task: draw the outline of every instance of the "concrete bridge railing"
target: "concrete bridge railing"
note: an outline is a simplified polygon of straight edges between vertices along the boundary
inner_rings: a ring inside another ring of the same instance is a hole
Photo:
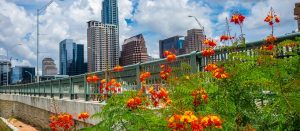
[[[105,70],[100,72],[96,72],[74,76],[67,78],[52,80],[44,81],[37,83],[4,86],[0,87],[0,93],[5,94],[14,94],[27,95],[39,97],[56,98],[64,98],[72,100],[83,100],[88,101],[92,100],[92,96],[99,94],[98,85],[91,85],[87,84],[86,80],[87,76],[93,74],[97,75],[101,78],[105,78]],[[227,59],[232,52],[245,52],[250,55],[254,54],[255,49],[260,48],[264,43],[263,39],[262,41],[259,41],[248,43],[244,46],[238,46],[233,50],[222,48],[224,49],[216,49],[217,53],[209,58],[203,57],[200,52],[191,52],[193,53],[178,56],[178,58],[171,66],[179,68],[175,75],[178,75],[190,73],[195,73],[198,71],[202,71],[204,66],[208,64],[210,58],[215,61],[219,61]],[[139,74],[144,71],[150,71],[152,77],[146,83],[153,84],[157,83],[160,79],[159,74],[160,70],[159,66],[168,62],[164,58],[159,60],[137,64],[124,67],[124,72],[115,72],[109,69],[108,73],[110,78],[115,78],[122,81],[123,83],[122,85],[124,89],[137,89],[140,87]],[[300,37],[300,33],[295,33],[283,36],[277,38],[277,43],[288,39],[294,40],[296,37]],[[183,63],[186,63],[191,68],[182,68]],[[282,47],[284,51],[288,51],[291,49],[288,47]],[[281,53],[284,55],[284,52]]]

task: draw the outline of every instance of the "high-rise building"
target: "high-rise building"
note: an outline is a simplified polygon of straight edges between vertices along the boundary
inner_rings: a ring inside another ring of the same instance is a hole
[[[164,54],[163,56],[164,51],[168,50],[177,55],[181,54],[180,53],[180,49],[182,49],[183,48],[184,38],[183,36],[175,36],[162,40],[159,41],[159,48],[160,58],[164,58]]]
[[[100,22],[96,21],[89,21],[88,23],[87,21],[88,27],[87,31],[88,57],[88,70],[89,72],[100,71],[104,70],[108,68],[108,69],[112,68],[118,64],[119,64],[119,43],[118,28],[116,25],[110,24],[104,24]]]
[[[76,62],[75,60],[76,70],[76,75],[81,74],[83,74],[87,72],[85,67],[84,64],[85,64],[84,61],[84,45],[82,44],[77,44],[76,47],[77,45],[76,52],[76,56],[75,54],[76,60],[75,58]]]
[[[71,76],[80,74],[84,73],[82,70],[84,62],[84,54],[83,45],[81,44],[77,44],[71,39],[65,39],[59,43],[59,63],[60,75],[69,75]]]
[[[57,73],[57,68],[55,62],[54,64],[54,60],[51,58],[44,58],[42,62],[42,74],[43,76],[48,75],[57,75],[58,71]]]
[[[1,56],[0,59],[0,86],[10,84],[11,82],[10,75],[11,77],[11,62],[5,58],[7,57],[5,56]]]
[[[148,59],[147,49],[146,46],[145,41],[142,34],[141,34],[134,36],[130,38],[124,40],[124,45],[123,43],[122,48],[120,60],[120,65],[124,66],[134,64],[141,62],[146,62]]]
[[[295,19],[297,20],[298,26],[298,30],[300,33],[300,3],[296,3],[295,6],[294,11]]]
[[[21,84],[34,82],[35,74],[35,67],[23,66],[17,66],[12,68],[12,84]]]
[[[184,44],[183,49],[184,47],[184,52],[185,54],[190,53],[193,51],[201,51],[207,48],[208,46],[203,44],[203,42],[205,38],[205,37],[204,33],[202,29],[192,29],[187,31],[187,36],[185,38]]]
[[[102,9],[101,13],[102,17],[101,16],[102,20],[101,22],[105,24],[113,24],[119,26],[118,8],[118,0],[104,0],[102,3]]]

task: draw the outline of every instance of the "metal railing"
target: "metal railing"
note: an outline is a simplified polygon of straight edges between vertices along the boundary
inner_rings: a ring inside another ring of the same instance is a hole
[[[60,79],[43,81],[38,83],[34,83],[15,85],[4,86],[0,87],[0,93],[11,94],[31,95],[35,96],[48,97],[62,98],[73,99],[80,99],[88,101],[91,100],[91,96],[99,94],[98,87],[99,83],[95,85],[87,84],[86,80],[87,76],[94,74],[98,76],[103,79],[105,75],[105,71],[98,72],[90,73]],[[159,65],[167,63],[166,59],[161,59],[159,60],[153,61],[126,66],[124,67],[124,71],[120,72],[115,72],[109,69],[109,76],[123,82],[122,86],[126,89],[139,89],[140,85],[139,76],[141,72],[147,71],[151,72],[151,78],[147,80],[147,83],[154,84],[160,81],[160,77],[159,74],[160,70]],[[171,64],[172,67],[177,68],[176,72],[172,74],[179,76],[188,73],[195,73],[199,71],[202,71],[204,66],[208,64],[208,58],[202,57],[200,52],[191,52],[193,53],[178,56],[176,61]],[[216,55],[212,56],[212,59],[219,61],[226,59],[228,59],[228,55],[233,52],[248,52],[249,54],[253,54],[254,50],[260,48],[264,41],[257,41],[255,42],[248,43],[243,47],[236,47],[235,50],[221,49],[216,50]],[[300,37],[300,33],[295,33],[293,34],[287,35],[280,37],[278,37],[277,42],[280,42],[289,39],[293,40],[297,37]],[[188,65],[187,69],[182,67]],[[182,63],[186,63],[185,65]]]

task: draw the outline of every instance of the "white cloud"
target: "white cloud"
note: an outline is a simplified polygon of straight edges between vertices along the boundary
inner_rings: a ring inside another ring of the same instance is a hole
[[[275,32],[279,35],[289,32],[296,28],[296,23],[293,19],[293,13],[294,3],[300,0],[289,0],[277,2],[279,0],[264,0],[238,1],[226,0],[220,4],[219,0],[206,0],[202,1],[182,0],[139,0],[139,4],[134,15],[132,13],[134,0],[119,0],[120,45],[124,39],[139,33],[144,33],[147,45],[148,52],[151,56],[158,57],[158,40],[177,35],[186,35],[186,30],[193,28],[199,28],[195,20],[186,16],[193,15],[199,19],[200,23],[204,25],[207,34],[214,38],[224,32],[224,19],[230,15],[231,9],[241,6],[250,10],[249,14],[245,20],[244,31],[250,41],[264,38],[269,32],[267,23],[262,22],[271,5],[277,13],[281,17],[282,21],[276,28]],[[101,4],[102,0],[73,0],[75,1],[55,2],[40,16],[40,33],[44,35],[40,36],[40,64],[43,57],[47,57],[51,56],[59,67],[58,60],[58,43],[66,38],[74,39],[75,42],[85,44],[86,46],[86,31],[87,27],[86,22],[90,20],[101,20]],[[21,4],[39,7],[47,3],[43,0],[0,0],[0,48],[9,48],[11,56],[24,60],[13,63],[18,64],[36,66],[36,17],[34,9],[25,9]],[[217,14],[213,14],[216,10],[208,6],[204,1],[215,3],[224,7],[224,12]],[[134,25],[128,25],[124,19],[131,19],[135,22]],[[237,26],[231,24],[233,32],[231,33],[239,32]],[[23,45],[12,49],[11,47],[22,42]],[[212,16],[217,18],[217,22],[214,23]],[[7,54],[0,50],[1,54]],[[27,39],[23,39],[27,35]]]

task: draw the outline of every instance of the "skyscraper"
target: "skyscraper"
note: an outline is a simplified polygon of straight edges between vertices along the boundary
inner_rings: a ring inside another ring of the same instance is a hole
[[[187,36],[185,37],[184,46],[183,44],[184,52],[185,53],[191,53],[193,51],[197,51],[195,50],[201,51],[208,47],[208,46],[203,44],[204,38],[205,40],[205,35],[203,34],[203,30],[201,29],[192,29],[187,31]]]
[[[118,8],[118,0],[104,0],[102,3],[102,9],[101,13],[102,17],[101,16],[102,20],[101,22],[105,24],[113,24],[119,26]]]
[[[162,40],[159,41],[159,48],[160,58],[164,58],[164,54],[163,56],[164,51],[168,50],[176,54],[177,55],[179,55],[180,51],[180,49],[182,49],[183,48],[184,38],[183,36],[175,36]]]
[[[12,84],[23,83],[21,84],[27,83],[34,82],[35,71],[35,67],[23,66],[17,66],[13,68],[12,69]]]
[[[142,34],[141,34],[134,36],[130,38],[124,40],[124,45],[123,43],[122,48],[120,60],[120,65],[124,66],[134,64],[141,62],[146,62],[148,59],[147,49],[146,46],[145,41]]]
[[[298,3],[296,3],[295,6],[294,11],[295,19],[297,20],[298,26],[298,30],[300,33],[300,2]]]
[[[8,60],[7,60],[6,56],[0,56],[0,86],[12,83],[10,82],[11,80],[10,78],[11,74],[11,62]]]
[[[71,75],[76,75],[84,73],[82,70],[84,62],[83,49],[83,45],[74,43],[72,39],[65,39],[59,43],[59,59],[60,75],[68,75],[73,76]]]
[[[55,62],[54,64],[54,60],[51,58],[44,58],[42,62],[42,74],[43,76],[48,75],[57,75],[58,71],[57,73],[57,68]]]
[[[100,22],[96,21],[89,21],[88,23],[87,21],[88,27],[87,31],[88,55],[88,70],[89,72],[100,71],[105,70],[107,67],[108,69],[112,68],[118,64],[119,64],[119,43],[118,28],[116,25],[110,24],[104,24]]]

